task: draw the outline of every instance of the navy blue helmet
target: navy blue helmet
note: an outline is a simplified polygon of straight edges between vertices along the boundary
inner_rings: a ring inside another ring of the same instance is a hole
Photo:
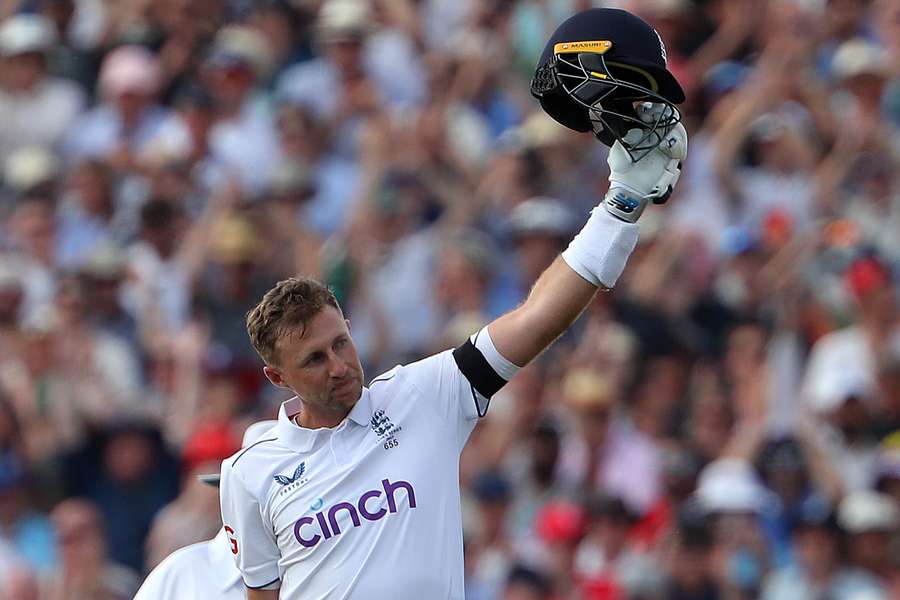
[[[685,95],[677,80],[667,69],[665,44],[655,29],[637,16],[620,9],[596,8],[579,12],[562,23],[549,40],[541,56],[531,83],[531,92],[551,117],[568,128],[581,132],[593,131],[600,141],[611,146],[617,139],[637,161],[655,147],[662,138],[681,118],[675,105],[684,101]],[[649,122],[639,116],[636,107],[645,102],[664,105],[664,110],[653,111],[654,118]],[[624,139],[630,130],[635,128],[643,132],[639,139],[632,135]]]

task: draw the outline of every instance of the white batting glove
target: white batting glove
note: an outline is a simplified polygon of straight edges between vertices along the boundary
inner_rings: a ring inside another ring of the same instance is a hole
[[[660,204],[666,201],[677,183],[681,173],[681,164],[687,154],[687,132],[680,122],[663,136],[656,148],[638,161],[634,161],[618,140],[611,148],[607,160],[610,170],[610,186],[603,203],[609,213],[621,220],[631,223],[637,222],[648,202]],[[654,123],[661,110],[669,110],[664,104],[646,104],[637,108],[638,115],[647,123]],[[645,130],[634,128],[624,138],[626,142],[637,142],[646,134]]]

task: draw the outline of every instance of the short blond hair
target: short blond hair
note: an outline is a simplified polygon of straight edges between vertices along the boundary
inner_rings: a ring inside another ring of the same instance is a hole
[[[301,336],[308,323],[326,306],[330,306],[342,313],[340,306],[332,290],[324,284],[312,278],[306,277],[293,277],[277,283],[247,315],[246,324],[251,343],[266,364],[273,365],[279,364],[277,344],[281,338],[298,332]]]

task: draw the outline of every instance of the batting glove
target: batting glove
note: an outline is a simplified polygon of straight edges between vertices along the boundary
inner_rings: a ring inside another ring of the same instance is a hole
[[[680,176],[682,163],[687,153],[687,134],[683,125],[679,122],[665,133],[655,148],[636,162],[618,140],[611,148],[607,160],[610,170],[610,186],[603,203],[610,214],[623,221],[636,223],[648,203],[662,204],[667,200]],[[647,123],[653,123],[661,110],[669,110],[666,105],[645,103],[637,108],[638,115]],[[634,128],[623,138],[627,142],[636,143],[647,134],[645,130]]]

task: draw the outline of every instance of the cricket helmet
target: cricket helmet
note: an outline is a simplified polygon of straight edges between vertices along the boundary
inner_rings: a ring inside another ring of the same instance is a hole
[[[634,160],[638,160],[654,149],[665,134],[681,120],[675,105],[684,101],[685,95],[679,83],[667,68],[665,45],[657,31],[642,19],[622,9],[596,8],[579,12],[562,23],[552,35],[541,56],[531,83],[531,93],[539,100],[542,107],[552,118],[569,128],[581,132],[593,131],[600,141],[610,146],[619,140]],[[637,112],[636,107],[647,102],[662,106],[662,110]],[[627,134],[634,128],[640,129],[641,135]],[[647,113],[654,116],[648,123]]]

